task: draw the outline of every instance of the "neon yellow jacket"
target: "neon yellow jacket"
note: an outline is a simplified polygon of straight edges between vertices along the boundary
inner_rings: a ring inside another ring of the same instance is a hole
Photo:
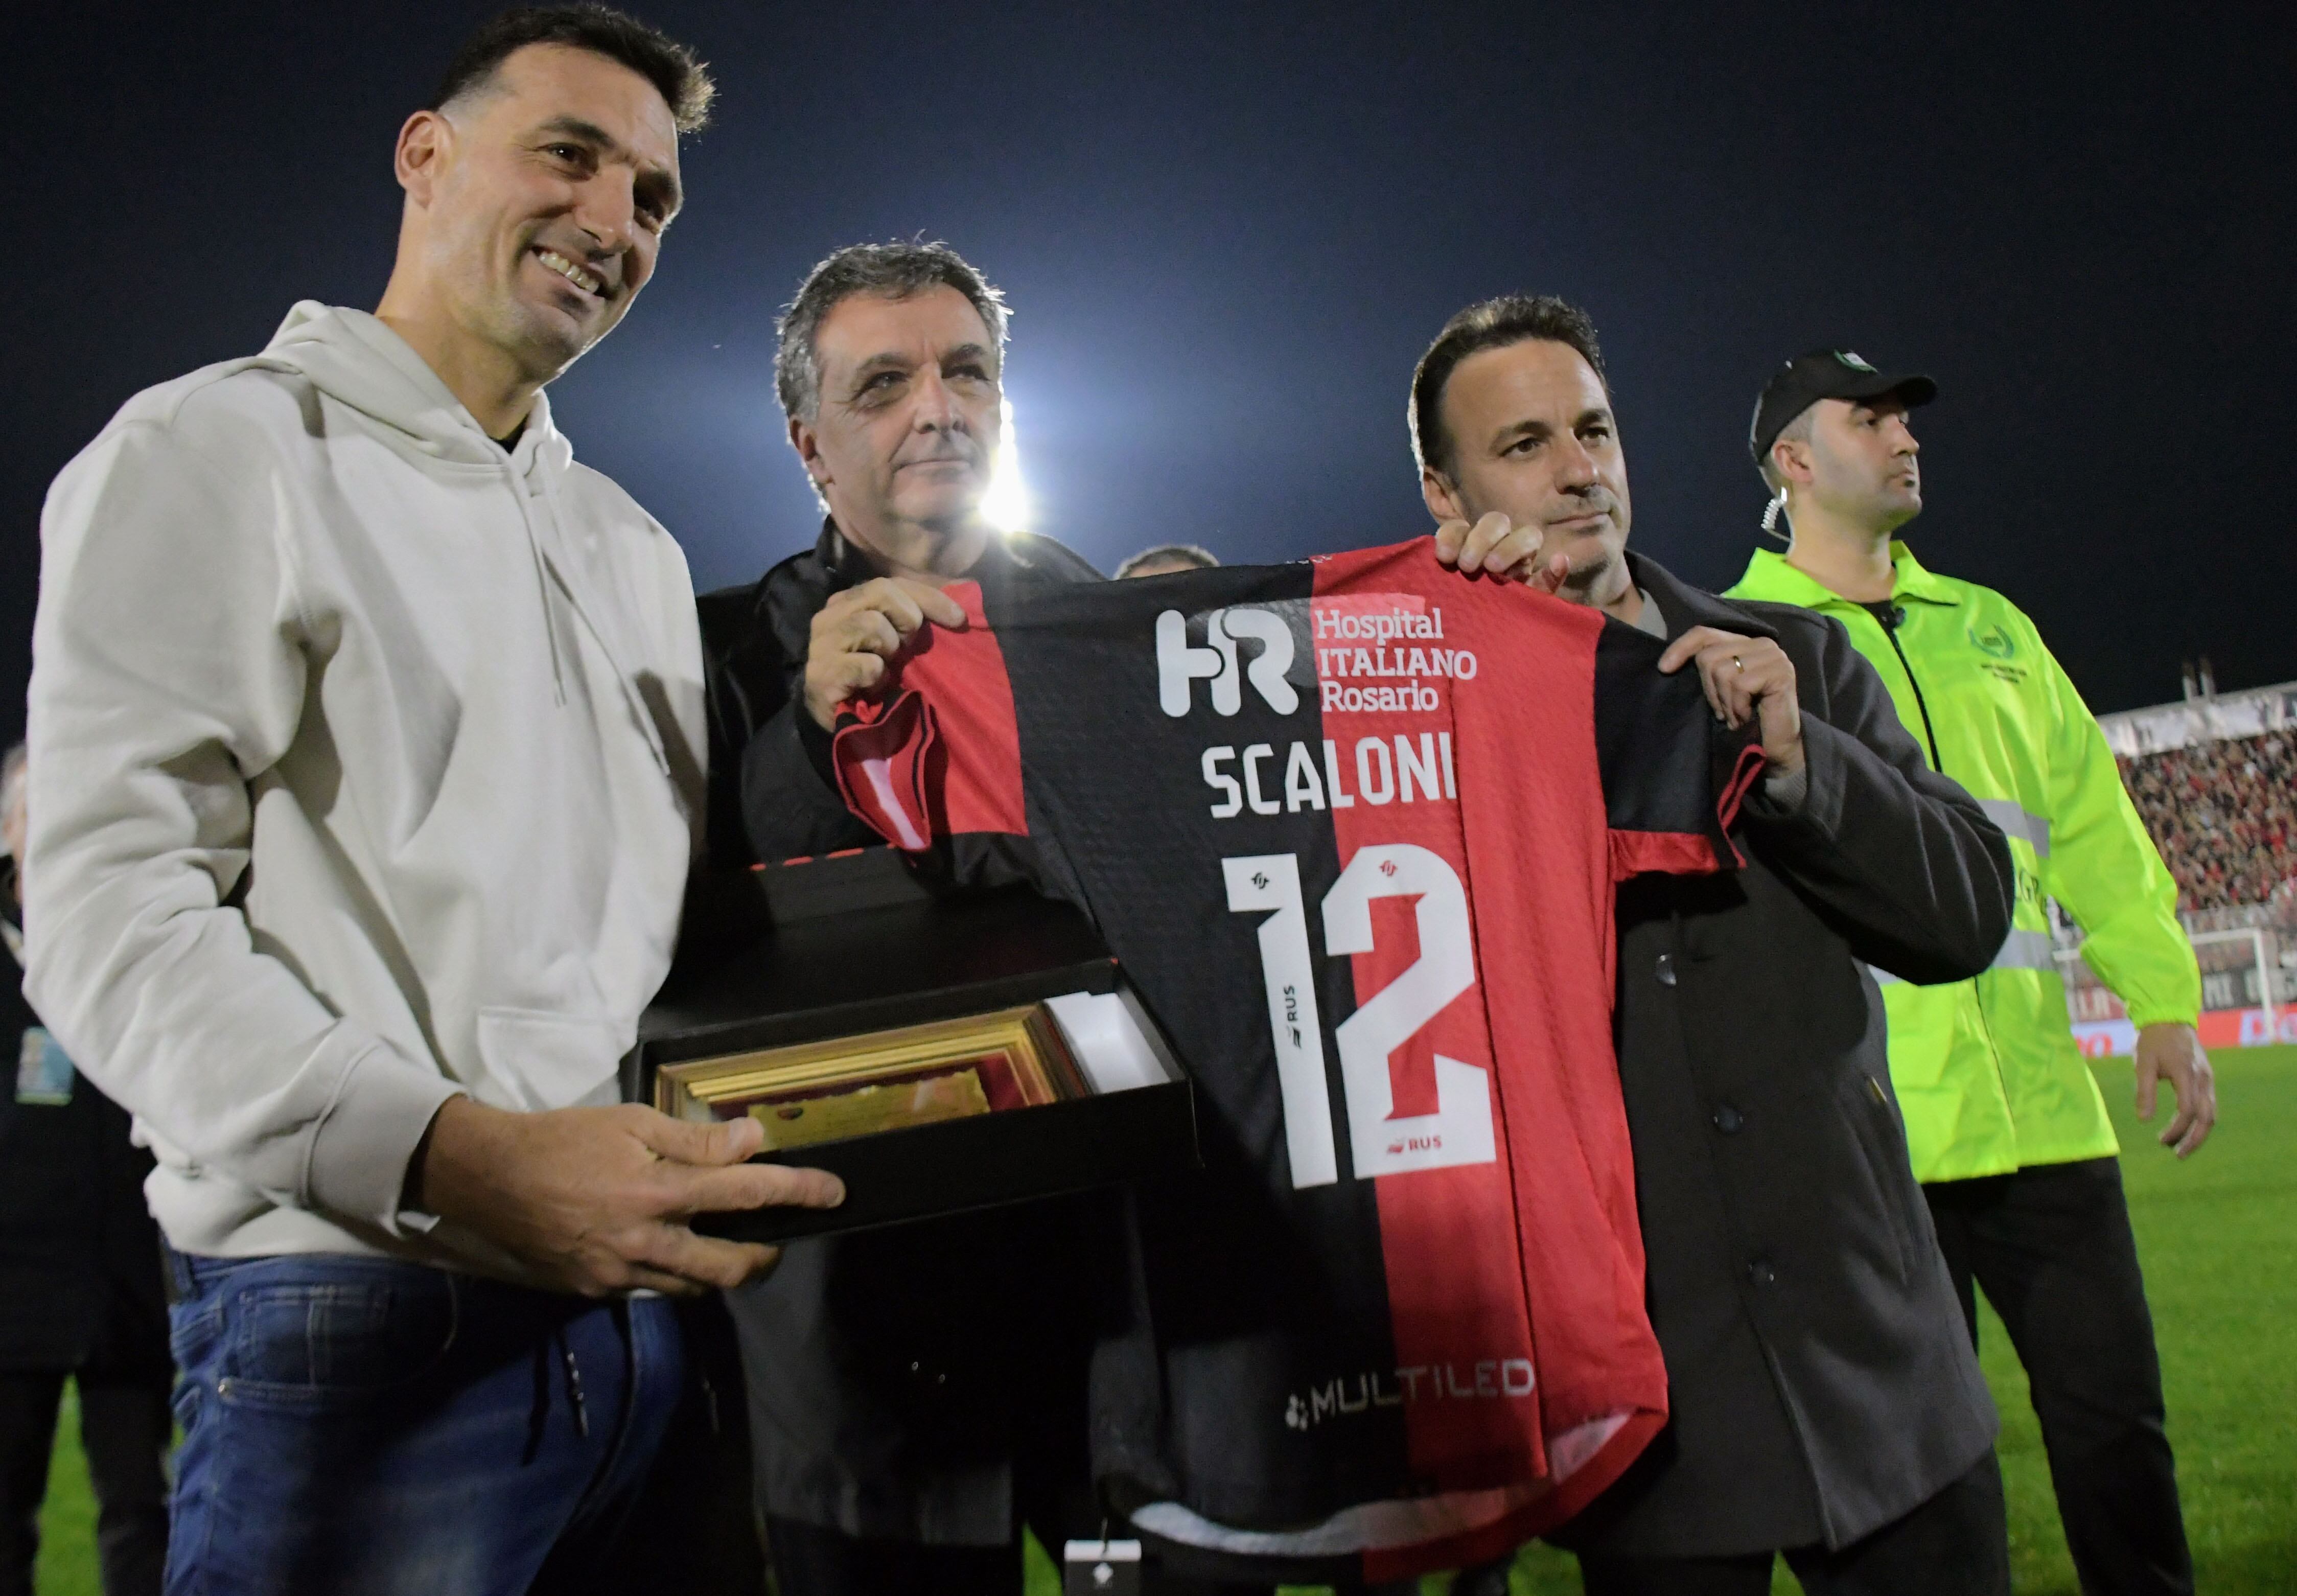
[[[1904,614],[1890,629],[1867,607],[1838,596],[1772,551],[1759,550],[1728,597],[1793,603],[1838,618],[1889,688],[1902,720],[1941,772],[1964,785],[2009,837],[2019,879],[2013,928],[1991,968],[1973,980],[1926,988],[1884,979],[1891,1065],[1917,1179],[1928,1183],[2115,1154],[2118,1145],[2096,1085],[2072,1039],[2062,977],[2054,960],[2045,897],[2054,898],[2087,933],[2083,957],[2124,1002],[2135,1024],[2195,1021],[2201,1001],[2196,958],[2176,917],[2177,889],[2124,789],[2111,750],[2077,691],[2024,613],[1992,589],[1928,572],[1894,540],[1895,604]]]

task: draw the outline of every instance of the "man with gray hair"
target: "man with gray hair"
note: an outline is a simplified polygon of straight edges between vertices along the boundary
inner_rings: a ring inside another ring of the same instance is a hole
[[[828,733],[838,702],[875,685],[906,639],[928,621],[961,627],[962,611],[939,588],[957,579],[1027,584],[1100,580],[1098,571],[1055,541],[1025,533],[999,537],[980,514],[1000,439],[1007,312],[1001,294],[945,243],[899,243],[848,246],[812,269],[781,317],[775,378],[789,439],[826,514],[813,547],[779,563],[758,582],[704,596],[700,606],[709,672],[712,743],[712,856],[721,862],[814,855],[876,840],[847,810],[827,775]]]
[[[1020,1524],[1029,1522],[1050,1546],[1100,1527],[1091,1499],[1084,1403],[1092,1267],[1113,1255],[1108,1200],[1087,1197],[791,1245],[774,1279],[728,1296],[743,1348],[761,1507],[782,1596],[897,1591],[1018,1592]],[[810,273],[782,317],[776,376],[790,441],[826,512],[812,547],[778,564],[755,583],[701,598],[712,742],[712,859],[720,867],[817,854],[878,841],[846,808],[830,776],[829,737],[837,704],[876,686],[907,641],[924,626],[965,624],[943,584],[969,579],[996,595],[1101,579],[1088,563],[1049,538],[994,532],[980,514],[1000,433],[1006,306],[983,276],[944,243],[898,243],[840,249]]]

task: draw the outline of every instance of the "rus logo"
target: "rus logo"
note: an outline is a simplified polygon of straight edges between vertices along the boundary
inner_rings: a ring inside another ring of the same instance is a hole
[[[1235,716],[1242,706],[1242,680],[1247,679],[1272,711],[1288,716],[1298,709],[1299,695],[1285,677],[1294,660],[1295,644],[1290,628],[1281,617],[1263,610],[1241,607],[1207,612],[1204,622],[1205,646],[1189,643],[1187,618],[1179,610],[1165,610],[1157,618],[1156,637],[1160,708],[1170,718],[1184,718],[1191,708],[1193,682],[1209,679],[1212,708],[1222,716]],[[1260,645],[1257,656],[1240,665],[1238,644],[1247,639]]]

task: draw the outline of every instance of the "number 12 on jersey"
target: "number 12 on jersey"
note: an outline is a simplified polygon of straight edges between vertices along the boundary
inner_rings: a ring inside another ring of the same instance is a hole
[[[1335,1029],[1354,1169],[1358,1179],[1494,1161],[1496,1153],[1489,1075],[1478,1066],[1438,1054],[1434,1057],[1437,1108],[1433,1115],[1396,1116],[1390,1057],[1476,982],[1472,938],[1465,893],[1456,872],[1442,856],[1414,844],[1396,843],[1360,848],[1321,903],[1326,950],[1332,957],[1370,952],[1375,945],[1371,903],[1383,897],[1415,897],[1420,957]],[[1304,1189],[1338,1181],[1337,1155],[1313,967],[1296,854],[1231,857],[1222,861],[1231,911],[1267,913],[1257,932],[1294,1186]]]

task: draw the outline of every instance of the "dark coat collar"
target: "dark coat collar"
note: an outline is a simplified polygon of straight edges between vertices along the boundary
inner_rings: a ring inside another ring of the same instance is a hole
[[[861,549],[844,536],[831,517],[825,515],[815,549],[816,557],[825,571],[841,583],[850,586],[869,580],[877,573]]]
[[[881,574],[863,550],[843,533],[832,518],[826,515],[814,551],[823,568],[844,586],[857,585]],[[987,541],[979,560],[965,574],[965,579],[992,584],[1017,569],[1032,570],[1034,564],[1017,544],[1024,540],[992,535]]]
[[[1625,554],[1631,580],[1658,604],[1670,639],[1700,624],[1743,635],[1777,638],[1777,629],[1756,611],[1685,583],[1649,557],[1630,550]]]

